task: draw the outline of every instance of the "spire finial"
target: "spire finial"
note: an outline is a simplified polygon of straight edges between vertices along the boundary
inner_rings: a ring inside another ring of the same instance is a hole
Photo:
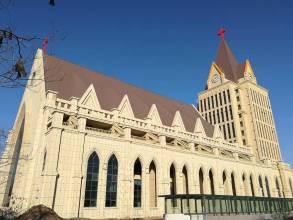
[[[227,31],[223,28],[220,28],[220,29],[217,34],[219,36],[221,36],[219,37],[223,40],[221,41],[224,41],[224,33]]]
[[[46,53],[47,46],[48,42],[48,37],[46,37],[43,42],[43,52]]]

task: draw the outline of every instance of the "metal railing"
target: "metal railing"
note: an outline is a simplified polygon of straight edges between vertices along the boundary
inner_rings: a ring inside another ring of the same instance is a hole
[[[248,196],[237,196],[215,195],[189,194],[181,194],[179,195],[165,195],[159,197],[164,197],[165,201],[165,213],[168,214],[201,214],[224,215],[251,214],[257,214],[261,213],[265,214],[274,213],[288,213],[293,211],[293,199],[283,198],[254,197]]]

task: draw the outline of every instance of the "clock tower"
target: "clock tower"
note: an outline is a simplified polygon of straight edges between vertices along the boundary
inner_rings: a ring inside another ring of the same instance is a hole
[[[232,143],[238,142],[245,147],[252,148],[256,159],[261,160],[266,160],[281,161],[281,157],[279,144],[273,116],[272,109],[269,97],[268,90],[258,84],[255,74],[249,60],[245,60],[243,63],[239,63],[226,42],[224,38],[224,32],[222,29],[218,34],[221,38],[221,40],[215,61],[211,64],[206,85],[205,90],[199,93],[198,97],[199,101],[198,106],[199,110],[204,118],[210,123],[214,125],[218,125],[222,132],[223,138]]]

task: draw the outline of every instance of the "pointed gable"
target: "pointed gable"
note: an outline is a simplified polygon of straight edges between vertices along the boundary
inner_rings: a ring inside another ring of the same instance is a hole
[[[79,104],[87,107],[93,109],[99,109],[101,108],[98,100],[97,95],[94,87],[92,83],[87,89],[82,96],[79,101]]]
[[[134,117],[133,111],[128,97],[126,94],[121,101],[120,105],[118,107],[119,115],[121,115],[127,117]]]
[[[194,129],[194,133],[195,133],[201,136],[206,136],[204,128],[200,118],[199,117],[196,121],[195,127]]]
[[[223,135],[219,127],[219,125],[215,125],[214,128],[213,138],[215,139],[219,139],[224,140]]]
[[[147,117],[147,118],[151,120],[152,123],[158,125],[162,125],[162,123],[159,113],[155,104],[154,103],[151,107],[151,108]]]
[[[185,131],[186,130],[182,119],[181,115],[179,111],[176,111],[174,117],[173,121],[172,122],[172,127],[176,127],[180,129],[181,130]]]

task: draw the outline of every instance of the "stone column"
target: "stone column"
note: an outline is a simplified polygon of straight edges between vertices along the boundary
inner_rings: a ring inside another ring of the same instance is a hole
[[[226,184],[225,189],[227,190],[226,194],[227,192],[227,195],[233,195],[232,184],[231,178],[231,174],[229,174],[226,178]]]
[[[131,128],[127,127],[125,127],[124,130],[124,135],[125,139],[130,140],[131,140]]]
[[[205,174],[204,175],[204,193],[207,194],[211,194],[211,192],[210,179],[208,174],[209,173]]]

